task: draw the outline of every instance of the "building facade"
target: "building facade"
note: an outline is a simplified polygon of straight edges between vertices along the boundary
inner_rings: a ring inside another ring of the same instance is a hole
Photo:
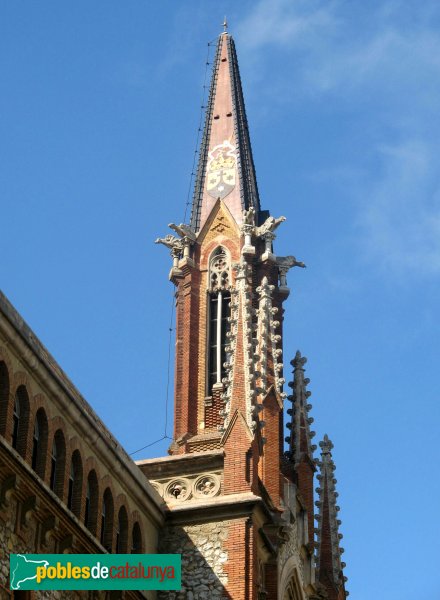
[[[232,36],[225,31],[218,39],[195,186],[190,224],[169,225],[174,232],[156,240],[171,250],[172,262],[170,277],[176,292],[175,412],[173,441],[166,458],[132,461],[3,295],[0,299],[0,590],[1,598],[130,598],[155,597],[155,593],[127,592],[9,592],[8,552],[119,552],[164,552],[182,554],[182,590],[157,593],[159,599],[305,600],[322,598],[341,600],[346,597],[336,498],[332,444],[326,436],[320,444],[321,460],[316,460],[304,357],[298,352],[291,362],[292,375],[283,360],[283,304],[290,292],[287,280],[289,270],[305,266],[293,256],[277,256],[274,242],[285,217],[276,218],[261,208],[235,46]],[[289,406],[284,427],[284,404]],[[291,395],[284,392],[287,377]],[[315,504],[314,485],[318,484]]]

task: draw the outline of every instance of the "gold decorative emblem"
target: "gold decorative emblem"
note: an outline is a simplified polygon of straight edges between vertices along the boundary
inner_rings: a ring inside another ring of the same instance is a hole
[[[212,232],[213,231],[217,233],[222,233],[226,230],[231,228],[230,227],[224,215],[218,215],[212,228]]]
[[[213,197],[223,199],[232,191],[235,186],[236,180],[236,151],[234,146],[226,139],[222,144],[215,146],[209,153],[207,168],[207,191]]]

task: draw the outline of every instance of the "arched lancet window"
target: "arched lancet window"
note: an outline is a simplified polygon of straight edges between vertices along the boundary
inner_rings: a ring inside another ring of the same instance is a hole
[[[89,528],[90,520],[90,511],[91,495],[90,482],[88,479],[86,487],[85,506],[84,522],[87,528],[88,526]]]
[[[20,420],[21,412],[20,401],[17,394],[14,403],[13,419],[12,436],[12,447],[17,449],[18,442],[18,438],[20,427]]]
[[[33,434],[31,463],[32,469],[42,478],[44,478],[46,454],[47,452],[47,441],[48,429],[47,418],[44,409],[40,408],[37,412],[34,423]]]
[[[296,572],[290,579],[284,591],[283,600],[301,600],[302,596],[301,587]]]
[[[54,440],[52,445],[51,454],[51,461],[50,478],[49,485],[50,483],[50,487],[53,491],[55,489],[56,477],[57,466],[58,452],[57,447],[56,440]]]
[[[265,568],[264,564],[260,561],[258,561],[258,579],[257,583],[258,587],[258,598],[265,599],[267,598],[267,593],[265,583]]]
[[[109,488],[107,488],[104,493],[101,511],[101,526],[100,541],[103,546],[110,552],[112,552],[113,542],[113,498],[111,492]]]
[[[12,418],[12,436],[11,441],[12,447],[16,449],[22,457],[25,457],[26,451],[28,430],[29,418],[29,399],[25,385],[18,386],[15,396]]]
[[[74,466],[73,461],[71,461],[70,468],[68,486],[68,490],[67,505],[70,510],[72,509],[73,499],[73,491],[75,480],[75,470]]]
[[[98,503],[99,494],[98,483],[96,472],[93,470],[88,474],[86,490],[85,507],[84,522],[86,526],[92,534],[96,535],[97,531]]]
[[[5,363],[2,360],[0,363],[0,434],[6,437],[6,428],[8,420],[9,392],[10,387],[9,384],[9,375],[8,370]]]
[[[31,462],[32,469],[35,471],[36,470],[37,462],[38,451],[40,440],[40,429],[38,421],[38,419],[35,419],[33,435],[32,461]]]
[[[101,544],[104,544],[106,525],[107,511],[107,507],[105,499],[104,500],[102,505],[101,514],[101,533],[100,540]]]
[[[229,319],[230,315],[230,304],[231,300],[230,293],[230,260],[226,249],[220,246],[212,253],[209,263],[209,304],[208,309],[209,319],[208,342],[208,370],[207,393],[211,396],[214,385],[220,387],[225,376],[224,364],[227,358],[226,347],[229,341],[226,334],[230,329]]]
[[[142,553],[143,550],[142,545],[142,537],[141,530],[140,526],[138,522],[135,522],[133,526],[132,533],[132,548],[131,552],[134,554],[138,554]]]
[[[76,449],[72,455],[70,466],[67,503],[68,508],[78,517],[80,516],[81,506],[82,480],[82,463],[80,453]]]
[[[64,477],[65,463],[65,441],[64,436],[61,430],[57,430],[54,436],[51,450],[50,473],[49,484],[51,489],[61,498],[63,498]]]
[[[118,514],[118,518],[116,536],[116,553],[127,553],[128,537],[128,519],[127,512],[125,507],[121,507]]]

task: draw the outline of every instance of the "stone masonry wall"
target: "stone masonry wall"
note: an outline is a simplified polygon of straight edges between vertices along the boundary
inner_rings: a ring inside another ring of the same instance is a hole
[[[158,600],[225,600],[230,598],[223,587],[228,583],[224,568],[228,558],[224,543],[228,536],[229,521],[219,523],[208,523],[185,526],[168,526],[164,531],[161,537],[160,551],[164,553],[177,553],[182,554],[182,588],[180,592],[164,592],[158,593]]]

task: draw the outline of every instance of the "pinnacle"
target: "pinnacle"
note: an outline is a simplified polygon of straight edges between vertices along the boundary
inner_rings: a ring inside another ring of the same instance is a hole
[[[289,456],[293,463],[297,464],[302,460],[304,456],[308,456],[313,462],[313,452],[316,447],[310,443],[316,432],[310,431],[310,426],[315,420],[307,414],[311,407],[307,400],[311,394],[306,388],[311,379],[304,377],[304,366],[307,361],[306,357],[302,356],[298,349],[294,359],[290,362],[293,367],[293,380],[288,384],[292,389],[292,393],[288,398],[292,403],[292,409],[288,409],[288,413],[291,418],[290,422],[285,426],[290,430],[289,447]]]
[[[317,577],[326,588],[329,584],[327,579],[330,575],[332,588],[343,589],[345,594],[344,579],[342,571],[346,564],[341,562],[340,556],[345,551],[340,545],[340,541],[344,536],[338,531],[342,521],[338,518],[340,508],[337,504],[338,493],[335,488],[336,480],[333,476],[335,468],[331,452],[334,446],[327,434],[319,444],[321,451],[321,460],[318,464],[320,471],[317,477],[319,485],[316,489],[318,496],[316,503],[320,513],[315,517],[318,523],[317,534]],[[331,573],[326,572],[328,563],[332,565]]]

